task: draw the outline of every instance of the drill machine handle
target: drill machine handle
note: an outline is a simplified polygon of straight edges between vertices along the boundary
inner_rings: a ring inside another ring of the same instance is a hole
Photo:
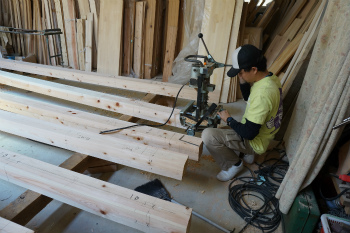
[[[208,58],[206,56],[202,55],[189,55],[185,57],[184,60],[188,62],[199,63],[201,67],[204,67],[204,64],[199,60],[195,59],[197,58],[204,58],[204,62],[207,62]],[[194,59],[191,58],[196,58]]]

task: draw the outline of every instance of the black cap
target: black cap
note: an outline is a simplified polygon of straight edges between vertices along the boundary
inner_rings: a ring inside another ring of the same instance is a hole
[[[254,46],[249,44],[246,44],[236,49],[232,54],[232,68],[226,74],[230,77],[234,77],[241,71],[239,70],[246,69],[252,67],[257,64],[259,60],[263,57],[263,52]]]

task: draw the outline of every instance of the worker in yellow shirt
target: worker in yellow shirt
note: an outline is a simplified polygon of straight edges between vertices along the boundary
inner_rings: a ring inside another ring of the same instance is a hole
[[[235,177],[243,168],[243,163],[238,153],[240,152],[244,154],[243,160],[249,163],[253,163],[256,155],[263,154],[267,149],[268,145],[280,128],[283,113],[282,94],[282,88],[278,77],[267,70],[266,60],[262,51],[252,45],[247,44],[240,47],[235,50],[232,55],[232,68],[226,73],[230,77],[234,77],[238,75],[243,98],[248,102],[241,123],[233,119],[227,110],[222,111],[218,113],[222,120],[232,128],[228,129],[208,128],[203,131],[202,136],[203,141],[208,150],[222,170],[217,176],[217,179],[221,181],[227,181]]]

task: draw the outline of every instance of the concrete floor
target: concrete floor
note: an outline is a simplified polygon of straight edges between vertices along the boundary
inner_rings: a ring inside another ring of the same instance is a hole
[[[183,180],[179,181],[172,179],[134,169],[129,167],[119,166],[116,172],[93,175],[92,176],[126,188],[134,189],[136,187],[156,178],[160,179],[173,198],[179,202],[189,207],[227,229],[231,230],[235,228],[237,233],[245,224],[244,220],[239,217],[231,208],[228,202],[228,190],[229,182],[219,182],[215,177],[220,170],[205,148],[200,162],[189,161]],[[38,232],[47,233],[79,233],[84,232],[107,233],[135,233],[139,231],[108,220],[62,203],[57,201],[52,201],[49,205],[30,221],[30,222],[25,226]],[[5,149],[25,155],[56,165],[58,165],[71,156],[74,152],[46,145],[5,133],[0,132],[0,146]],[[18,197],[18,196],[26,190],[0,179],[0,209],[2,209]],[[193,216],[191,222],[189,233],[209,232],[212,233],[220,233],[221,231],[198,218]],[[238,120],[240,120],[246,104],[243,100],[223,106]],[[244,232],[261,232],[251,227]],[[246,168],[241,175],[249,176],[250,174]],[[39,98],[45,98],[44,97],[30,93],[31,96]],[[60,100],[60,104],[72,104]],[[281,225],[276,232],[281,232]]]

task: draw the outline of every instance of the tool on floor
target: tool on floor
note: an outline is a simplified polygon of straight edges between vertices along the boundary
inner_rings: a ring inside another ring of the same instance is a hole
[[[180,113],[180,120],[182,125],[187,127],[186,131],[188,135],[194,136],[196,131],[197,132],[204,130],[205,128],[212,127],[216,128],[220,122],[220,118],[216,113],[222,109],[221,105],[218,106],[214,103],[209,106],[208,103],[208,96],[209,92],[213,92],[215,89],[215,85],[210,83],[210,78],[213,73],[214,69],[218,68],[222,68],[229,65],[217,62],[214,59],[209,52],[207,47],[203,39],[203,34],[199,32],[198,37],[201,39],[208,54],[207,56],[201,55],[190,55],[185,57],[184,60],[192,63],[192,69],[190,82],[189,87],[195,88],[197,91],[197,102],[195,106],[194,100],[190,102],[184,107]],[[204,59],[204,63],[196,59],[198,58]]]
[[[154,179],[156,180],[151,181],[136,188],[135,187],[135,191],[136,191],[155,197],[168,201],[181,205],[183,205],[171,198],[171,197],[159,179]],[[219,229],[224,232],[229,233],[233,233],[235,229],[231,231],[224,228],[220,226],[208,219],[203,216],[192,210],[193,215],[194,215]]]

